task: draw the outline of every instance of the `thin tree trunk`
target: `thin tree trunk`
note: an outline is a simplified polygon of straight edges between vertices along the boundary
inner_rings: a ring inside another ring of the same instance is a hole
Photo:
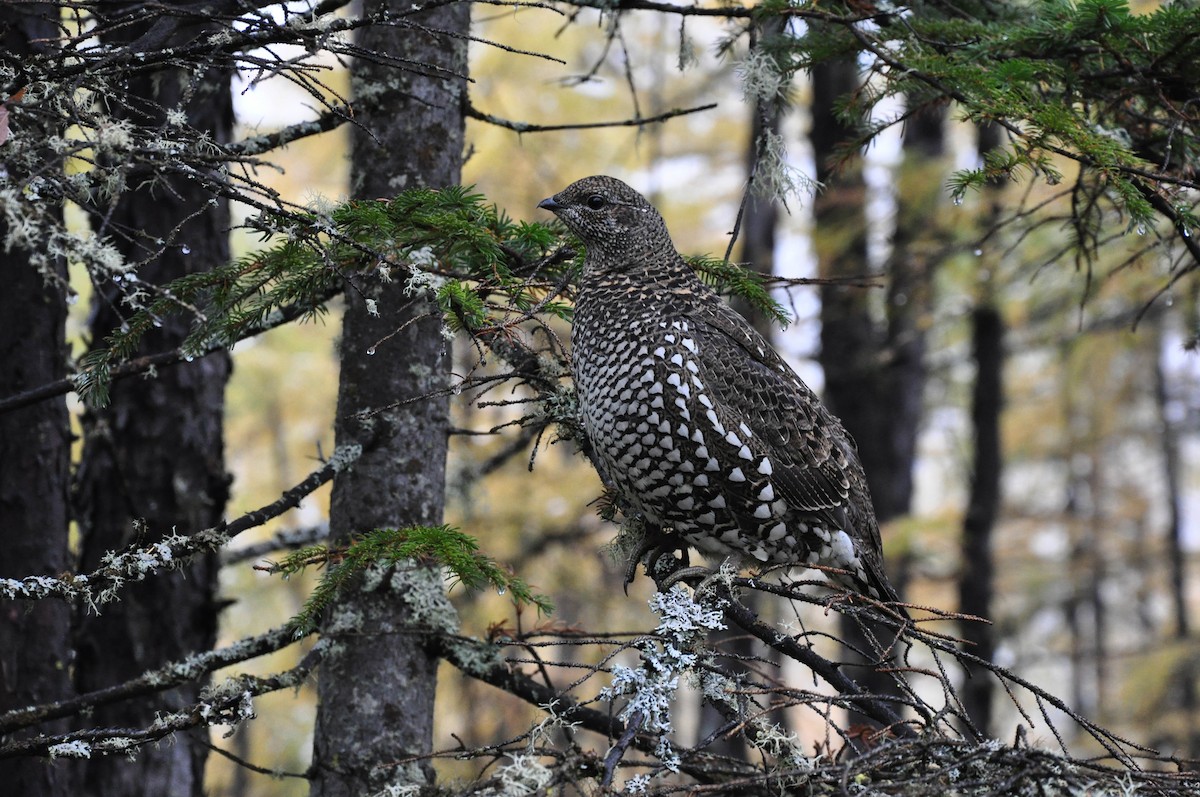
[[[751,134],[746,154],[746,167],[748,192],[742,211],[740,232],[740,260],[759,274],[770,275],[774,273],[774,262],[776,234],[779,218],[779,203],[775,198],[760,196],[756,191],[756,180],[761,181],[764,177],[759,173],[761,152],[769,135],[779,135],[782,116],[780,101],[774,99],[768,100],[759,99],[751,109]],[[749,303],[743,300],[735,300],[732,305],[769,339],[773,336],[774,329],[769,321]],[[757,47],[761,38],[779,37],[785,31],[782,18],[771,18],[756,26],[750,47]]]
[[[1068,664],[1072,707],[1086,716],[1093,716],[1096,688],[1087,664],[1093,630],[1087,597],[1087,588],[1097,557],[1089,527],[1089,517],[1095,497],[1088,489],[1088,475],[1099,467],[1087,441],[1091,424],[1079,392],[1084,389],[1072,383],[1072,359],[1076,354],[1077,342],[1068,342],[1062,349],[1060,360],[1064,426],[1068,433],[1063,459],[1069,464],[1066,500],[1063,513],[1068,536],[1067,567],[1067,580],[1062,609],[1069,639]]]
[[[1108,460],[1096,440],[1100,436],[1093,431],[1088,447],[1094,465],[1087,477],[1091,499],[1086,528],[1091,554],[1091,567],[1087,574],[1086,599],[1091,611],[1091,625],[1090,644],[1086,649],[1091,658],[1091,668],[1094,674],[1095,686],[1093,693],[1094,705],[1091,715],[1101,722],[1107,722],[1109,685],[1108,606],[1104,596],[1104,584],[1108,577],[1109,568],[1106,542],[1110,534],[1110,526],[1106,508],[1100,498],[1104,493]],[[1093,408],[1093,427],[1099,425]]]
[[[1090,366],[1086,342],[1077,345],[1068,344],[1064,349],[1063,386],[1066,426],[1069,431],[1068,447],[1063,456],[1070,465],[1066,515],[1070,535],[1069,570],[1073,580],[1063,613],[1071,636],[1070,655],[1074,708],[1102,722],[1106,711],[1108,687],[1107,607],[1102,588],[1107,577],[1105,484],[1107,458],[1102,450],[1099,411],[1089,387],[1072,379],[1074,370]]]
[[[403,274],[390,284],[364,279],[348,292],[340,351],[341,369],[336,425],[337,445],[362,445],[362,454],[353,469],[335,479],[331,509],[331,535],[335,543],[346,543],[352,535],[378,528],[439,524],[442,520],[449,403],[441,397],[405,403],[406,399],[429,395],[446,385],[449,360],[440,314],[426,295],[406,295]],[[319,677],[312,794],[327,797],[361,795],[433,783],[429,763],[397,763],[431,751],[437,659],[422,642],[427,630],[447,630],[456,618],[445,598],[439,569],[411,563],[357,582],[346,590],[326,620],[325,636],[337,642],[337,652],[323,660]],[[375,199],[421,185],[437,187],[459,182],[464,135],[460,82],[403,72],[364,60],[354,65],[355,87],[374,101],[356,117],[352,159],[353,195]],[[416,64],[432,64],[464,74],[469,7],[457,4],[409,18],[427,28],[455,33],[457,37],[380,26],[367,29],[359,44]],[[364,3],[367,16],[389,5],[381,0]],[[367,313],[366,300],[376,300],[379,316]],[[364,410],[380,410],[366,419],[357,414]]]
[[[76,478],[76,501],[82,541],[81,569],[96,568],[106,553],[176,533],[186,535],[215,525],[222,518],[230,481],[224,466],[223,429],[224,390],[230,371],[229,357],[224,352],[161,370],[154,378],[114,383],[109,406],[86,414],[83,457]],[[186,566],[124,587],[122,599],[97,616],[81,613],[77,633],[78,687],[86,692],[119,683],[168,662],[212,647],[217,630],[216,556],[204,556]],[[141,282],[158,285],[229,261],[229,206],[182,178],[140,187],[141,175],[131,174],[128,184],[138,187],[120,198],[109,217],[96,220],[99,233],[111,238],[130,264],[149,259],[137,272]],[[167,744],[143,748],[132,761],[120,756],[96,756],[88,760],[84,793],[114,797],[145,794],[202,795],[207,731],[199,731]],[[165,109],[186,108],[189,124],[222,142],[230,140],[233,116],[228,73],[211,72],[195,83],[185,74],[163,73],[130,77],[127,92],[146,101],[139,124],[158,124]],[[99,707],[91,718],[97,726],[144,727],[160,712],[183,709],[195,703],[202,684],[186,684],[154,698]],[[99,285],[90,323],[92,340],[98,343],[122,322],[118,284]],[[138,353],[159,352],[180,345],[193,319],[172,315],[142,341]]]
[[[973,315],[973,350],[977,371],[972,400],[971,415],[975,441],[971,488],[963,527],[962,560],[958,586],[960,611],[984,618],[990,617],[994,586],[994,560],[991,548],[992,532],[999,509],[1002,460],[1000,433],[1000,419],[1003,402],[1004,322],[998,310],[989,303],[976,308]],[[990,672],[981,667],[965,664],[967,679],[959,693],[967,715],[975,727],[986,736],[992,723],[992,701],[994,685]],[[962,625],[958,635],[967,643],[964,647],[970,654],[991,662],[995,652],[995,636],[990,623],[970,622]]]
[[[1183,545],[1183,492],[1181,487],[1179,438],[1181,433],[1172,416],[1169,406],[1172,400],[1169,385],[1169,377],[1164,366],[1163,340],[1160,331],[1157,340],[1159,350],[1154,369],[1156,404],[1158,415],[1164,479],[1167,487],[1169,512],[1166,553],[1170,575],[1172,612],[1174,623],[1174,637],[1181,640],[1186,639],[1190,632],[1191,622],[1186,590],[1186,551]]]
[[[962,564],[958,587],[960,612],[991,620],[994,594],[994,558],[992,536],[1001,498],[1000,488],[1003,465],[999,424],[1003,404],[1004,326],[1003,318],[989,296],[991,288],[986,278],[982,289],[985,296],[973,314],[973,347],[977,370],[972,402],[972,422],[975,438],[975,446],[971,485],[963,528],[961,551]],[[967,679],[963,686],[962,697],[967,716],[976,728],[987,736],[992,722],[995,681],[983,668],[964,664]],[[987,661],[993,660],[996,647],[995,626],[988,623],[963,623],[959,636],[968,643],[964,648],[971,654]],[[985,230],[1000,222],[1004,183],[989,184],[984,196],[987,203],[980,213],[980,228]],[[978,129],[977,150],[982,156],[1003,144],[1003,129],[997,125],[981,125]]]
[[[70,430],[65,400],[60,396],[0,416],[0,577],[53,576],[70,569],[68,553]],[[0,390],[5,396],[65,378],[68,353],[65,342],[66,300],[62,284],[49,284],[20,248],[0,253],[0,373]],[[70,605],[56,599],[29,602],[0,600],[0,712],[71,697]],[[76,792],[78,769],[67,762],[53,767],[34,757],[0,760],[0,791],[25,797],[48,797]],[[33,53],[36,41],[55,37],[57,7],[49,3],[0,8],[0,44],[11,54]],[[44,732],[63,731],[65,723],[48,723],[38,729]],[[58,262],[55,276],[65,284],[66,265]],[[15,129],[13,135],[44,136],[36,130]],[[0,241],[6,236],[0,222]]]

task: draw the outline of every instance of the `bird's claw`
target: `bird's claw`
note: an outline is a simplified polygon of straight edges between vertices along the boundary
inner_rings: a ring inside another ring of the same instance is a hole
[[[687,569],[690,562],[687,547],[678,537],[658,530],[652,533],[647,533],[628,562],[624,575],[623,587],[627,596],[629,585],[635,578],[638,565],[645,559],[646,573],[654,578],[659,568],[659,562],[666,554],[678,551],[682,554],[672,572],[677,572],[681,569]]]

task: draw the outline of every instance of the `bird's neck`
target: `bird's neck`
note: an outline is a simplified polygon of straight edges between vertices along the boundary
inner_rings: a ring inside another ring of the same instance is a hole
[[[646,250],[602,251],[588,252],[581,277],[581,290],[615,286],[645,285],[659,291],[690,290],[700,283],[694,272],[673,247],[654,247]]]
[[[577,312],[586,316],[594,311],[610,316],[646,317],[645,308],[649,307],[654,313],[671,312],[688,313],[712,291],[701,282],[691,267],[673,250],[653,256],[635,255],[623,259],[605,258],[594,261],[589,257],[585,262],[578,293]]]

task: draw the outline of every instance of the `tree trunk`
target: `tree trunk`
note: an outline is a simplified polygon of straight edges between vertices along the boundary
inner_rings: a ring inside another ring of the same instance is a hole
[[[999,423],[1003,404],[1004,324],[1002,316],[987,295],[992,289],[985,282],[983,289],[985,297],[973,314],[973,347],[977,370],[972,402],[972,421],[975,437],[975,448],[971,487],[964,521],[958,590],[960,612],[991,620],[994,591],[994,557],[991,540],[1001,498],[1000,488],[1003,465]],[[966,677],[961,694],[967,716],[975,727],[986,736],[992,723],[992,707],[996,682],[985,669],[964,664]],[[964,650],[987,661],[992,661],[996,647],[995,625],[974,622],[961,625],[959,636],[968,643]],[[1004,183],[990,184],[984,195],[987,202],[980,215],[980,229],[989,230],[1001,219]],[[977,149],[981,156],[1003,145],[1003,129],[997,125],[981,125],[978,130]]]
[[[1173,637],[1178,640],[1186,640],[1190,634],[1191,623],[1187,595],[1187,554],[1183,539],[1183,505],[1184,501],[1181,476],[1179,439],[1182,435],[1169,410],[1169,405],[1172,400],[1168,385],[1168,375],[1164,366],[1164,354],[1161,350],[1155,361],[1155,394],[1160,426],[1160,441],[1163,463],[1163,476],[1167,491],[1169,509],[1166,552],[1168,561],[1172,613],[1174,624]],[[1164,345],[1159,337],[1159,349]]]
[[[856,440],[880,523],[907,512],[912,494],[912,474],[925,373],[922,317],[928,310],[928,264],[909,246],[919,234],[914,227],[899,226],[895,234],[895,250],[888,264],[886,297],[882,320],[873,308],[869,289],[823,284],[821,291],[822,311],[821,362],[826,378],[825,400]],[[869,272],[864,186],[858,171],[832,175],[818,166],[818,180],[827,187],[815,206],[821,277],[831,279],[861,278]],[[830,133],[834,102],[858,86],[857,65],[852,61],[814,71],[814,147],[819,165],[827,161],[840,139]],[[901,218],[928,226],[927,205],[920,203],[921,213],[901,213]]]
[[[812,122],[810,135],[816,164],[816,180],[824,187],[814,202],[814,237],[819,277],[832,280],[850,276],[861,277],[869,271],[865,205],[866,195],[859,158],[834,171],[830,166],[837,147],[853,134],[834,110],[842,99],[859,88],[860,78],[854,59],[817,65],[812,71]],[[879,478],[877,450],[883,441],[868,426],[874,403],[882,409],[872,378],[877,374],[875,328],[869,309],[866,289],[826,283],[820,287],[821,311],[821,346],[818,359],[825,375],[824,401],[841,420],[853,438],[868,443],[858,448],[877,512],[881,495],[875,487]],[[871,651],[868,633],[854,618],[841,616],[839,636],[848,649],[846,660],[862,662],[851,650]],[[890,679],[869,668],[855,667],[850,675],[871,694],[889,694],[895,691]],[[876,725],[867,715],[847,709],[850,726]],[[878,638],[887,639],[886,631],[881,629]]]
[[[70,569],[68,554],[70,431],[66,401],[60,396],[0,416],[0,577],[52,576]],[[6,396],[65,378],[68,353],[65,342],[65,263],[56,264],[57,284],[50,284],[21,249],[0,252],[0,318],[0,388]],[[0,601],[0,711],[65,699],[71,695],[70,606],[61,600]],[[75,794],[78,770],[64,761],[52,766],[33,757],[0,760],[0,780],[6,793],[28,797]],[[57,7],[49,3],[0,7],[0,44],[11,54],[33,53],[36,41],[55,38]],[[65,723],[46,723],[39,730],[50,733],[65,730]],[[15,129],[13,135],[44,136],[36,130]],[[0,241],[6,236],[0,222]]]
[[[740,233],[740,260],[757,273],[769,276],[774,273],[774,262],[776,235],[779,217],[779,203],[775,198],[760,196],[756,191],[755,179],[761,180],[759,159],[768,136],[779,134],[782,117],[781,103],[776,99],[765,100],[760,98],[751,108],[750,138],[746,155],[747,193],[742,210]],[[735,298],[733,307],[770,340],[775,332],[772,324],[751,303]],[[762,38],[776,38],[784,34],[784,19],[770,18],[755,24],[750,47],[759,47]]]
[[[865,195],[860,162],[854,161],[836,172],[829,166],[837,147],[853,134],[835,113],[836,104],[844,97],[857,90],[860,82],[856,63],[849,59],[820,65],[812,70],[813,101],[811,138],[817,169],[816,178],[824,187],[814,203],[815,240],[820,278],[834,280],[844,277],[862,277],[868,272],[867,237],[864,209]],[[876,469],[869,464],[879,448],[880,437],[863,434],[869,414],[865,408],[875,401],[873,389],[863,389],[868,376],[877,370],[873,359],[877,353],[874,324],[869,312],[865,289],[828,284],[821,286],[821,346],[819,359],[825,374],[824,400],[856,439],[871,441],[860,453],[876,505],[880,494],[875,490]]]
[[[82,541],[81,569],[96,568],[106,552],[211,527],[222,519],[229,481],[224,465],[223,436],[224,388],[230,372],[229,356],[221,353],[161,370],[154,378],[115,382],[109,406],[86,414],[84,448],[76,482],[76,501]],[[184,567],[124,586],[122,599],[98,616],[81,615],[77,635],[79,689],[88,691],[116,684],[163,664],[211,648],[217,631],[216,556],[205,556]],[[210,195],[188,180],[167,178],[168,184],[139,186],[140,176],[132,173],[128,184],[139,187],[122,196],[109,216],[95,221],[131,264],[150,258],[137,272],[141,282],[162,285],[184,275],[210,269],[229,260],[229,210],[224,199],[210,205]],[[199,730],[192,737],[141,749],[133,761],[120,756],[95,756],[88,761],[84,793],[112,797],[149,794],[202,795],[207,731]],[[145,100],[134,123],[158,125],[166,108],[186,107],[189,124],[226,143],[231,135],[233,115],[228,73],[211,72],[195,83],[185,74],[163,73],[130,77],[128,94]],[[201,684],[186,684],[154,698],[99,707],[92,716],[96,725],[120,727],[147,726],[158,712],[181,709],[195,703]],[[90,325],[92,340],[98,343],[121,323],[119,284],[99,285]],[[142,341],[138,354],[168,350],[181,344],[193,319],[172,315]],[[141,31],[128,30],[130,40]]]
[[[892,254],[886,266],[886,292],[882,310],[868,289],[830,284],[821,286],[822,320],[820,361],[825,374],[825,401],[857,442],[879,523],[909,512],[913,489],[913,471],[926,371],[924,327],[929,310],[931,264],[928,260],[929,212],[929,179],[909,179],[941,168],[940,161],[928,162],[942,151],[941,116],[910,126],[905,135],[906,162],[900,174],[901,188]],[[836,148],[852,134],[835,115],[836,103],[858,89],[862,79],[855,61],[849,60],[813,69],[813,146],[818,167],[817,178],[826,188],[814,207],[820,276],[832,280],[861,277],[870,272],[865,188],[859,165],[835,174],[826,167]],[[872,631],[845,617],[841,629],[843,639],[852,646],[870,651],[867,635],[888,639],[887,629]],[[896,689],[892,676],[867,669],[855,677],[870,692],[887,695]],[[894,584],[902,594],[904,585],[895,568],[888,568]],[[852,713],[851,722],[869,722],[865,717]]]
[[[972,482],[963,529],[962,564],[959,576],[959,611],[985,618],[990,616],[994,585],[994,571],[991,545],[992,531],[999,508],[1002,460],[1000,434],[1000,419],[1003,401],[1002,373],[1004,360],[1003,344],[1004,322],[998,310],[989,303],[977,307],[973,315],[973,348],[977,371],[971,411],[975,442]],[[990,672],[981,667],[965,664],[967,679],[959,693],[967,715],[977,730],[987,735],[992,722],[992,699],[994,684]],[[995,637],[992,626],[986,623],[967,622],[959,630],[966,651],[986,661],[991,661],[995,651]]]
[[[362,445],[362,454],[353,468],[335,479],[331,508],[331,534],[335,544],[345,544],[353,534],[381,528],[439,524],[442,518],[449,404],[444,396],[403,403],[442,389],[448,382],[449,359],[439,312],[426,295],[406,295],[402,273],[390,284],[362,278],[348,291],[340,351],[341,369],[336,426],[337,445]],[[338,644],[320,667],[312,794],[324,797],[359,795],[431,783],[434,777],[428,763],[398,763],[431,751],[437,660],[423,642],[427,630],[452,630],[456,616],[446,600],[440,570],[412,563],[359,580],[345,590],[325,621],[325,636]],[[464,136],[460,81],[425,76],[362,60],[354,65],[354,85],[360,96],[371,97],[370,105],[358,111],[352,144],[353,195],[368,198],[387,197],[409,187],[450,185],[459,182]],[[465,75],[469,10],[464,3],[409,17],[431,31],[455,32],[461,38],[383,26],[366,29],[360,45],[416,64],[432,64]],[[373,0],[363,10],[367,15],[389,4]],[[366,299],[376,299],[379,316],[367,313]],[[367,419],[357,415],[363,410],[379,410]]]
[[[1083,341],[1076,339],[1067,342],[1062,348],[1060,362],[1064,425],[1066,432],[1066,446],[1062,456],[1068,468],[1064,514],[1068,537],[1067,563],[1064,570],[1067,581],[1062,608],[1069,639],[1068,661],[1072,708],[1085,716],[1095,716],[1099,705],[1099,685],[1095,681],[1090,659],[1095,649],[1095,618],[1092,612],[1091,590],[1101,556],[1095,531],[1098,495],[1093,491],[1092,475],[1103,468],[1097,457],[1093,411],[1089,405],[1090,389],[1073,378]]]

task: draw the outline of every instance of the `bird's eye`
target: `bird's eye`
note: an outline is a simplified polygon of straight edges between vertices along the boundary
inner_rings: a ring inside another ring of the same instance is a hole
[[[604,207],[607,203],[606,199],[602,196],[597,194],[593,194],[586,199],[586,203],[587,207],[593,210],[598,210]]]

